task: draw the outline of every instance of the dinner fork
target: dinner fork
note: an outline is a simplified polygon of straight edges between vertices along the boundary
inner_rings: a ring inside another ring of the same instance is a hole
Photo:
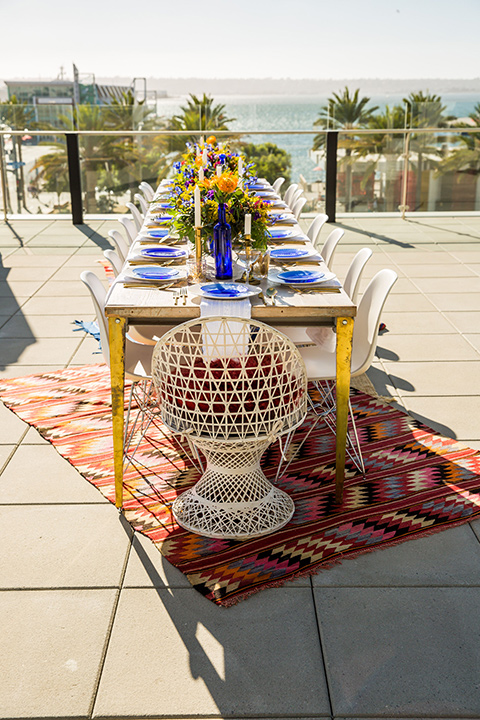
[[[175,307],[176,306],[178,305],[178,301],[182,293],[183,288],[176,288],[172,291],[173,293]]]
[[[186,305],[187,302],[188,290],[186,286],[184,286],[180,288],[180,296],[184,297],[183,298],[183,305]]]

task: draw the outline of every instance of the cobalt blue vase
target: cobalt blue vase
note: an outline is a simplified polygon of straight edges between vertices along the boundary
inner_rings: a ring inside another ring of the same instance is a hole
[[[232,253],[231,230],[231,226],[226,220],[226,213],[225,204],[219,202],[218,211],[218,221],[215,225],[213,231],[213,251],[215,260],[216,276],[217,279],[231,279],[233,275],[232,264]]]

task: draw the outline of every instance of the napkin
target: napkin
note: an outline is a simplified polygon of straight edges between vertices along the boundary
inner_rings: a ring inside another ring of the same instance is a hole
[[[233,322],[229,323],[233,339],[229,344],[222,343],[222,339],[220,337],[218,346],[214,340],[221,331],[221,322],[211,322],[209,325],[209,333],[204,335],[204,353],[207,358],[211,359],[217,357],[233,357],[238,356],[239,352],[247,352],[249,341],[249,329],[242,324]],[[202,298],[200,305],[201,317],[213,317],[217,316],[236,317],[248,319],[251,317],[251,303],[249,298],[232,301],[207,298]]]

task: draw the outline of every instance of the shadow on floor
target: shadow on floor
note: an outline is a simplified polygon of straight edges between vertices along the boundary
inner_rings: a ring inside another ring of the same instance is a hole
[[[349,231],[359,234],[364,235],[367,239],[372,238],[385,242],[389,244],[404,248],[411,249],[415,249],[415,246],[409,243],[400,241],[393,238],[385,235],[359,229],[352,226],[341,223],[336,223],[336,226]]]
[[[16,324],[16,329],[15,334],[21,336],[16,338],[0,337],[0,370],[4,370],[8,366],[18,362],[22,354],[27,347],[36,343],[36,339],[25,317],[22,312],[15,296],[8,284],[8,276],[10,268],[4,268],[2,255],[0,252],[0,282],[4,284],[6,292],[0,299],[0,306],[5,310],[5,314],[0,317],[0,327],[5,329],[5,325],[15,316]]]
[[[109,249],[115,249],[114,245],[110,241],[100,234],[94,230],[87,224],[83,224],[74,226],[81,232],[85,235],[103,251]]]

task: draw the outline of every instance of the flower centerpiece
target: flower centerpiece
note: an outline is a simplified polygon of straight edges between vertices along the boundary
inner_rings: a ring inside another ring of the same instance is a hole
[[[202,201],[201,214],[205,252],[209,252],[213,230],[218,218],[218,209],[220,204],[225,205],[226,220],[231,226],[232,238],[242,242],[246,213],[250,214],[252,219],[251,236],[252,247],[259,249],[264,249],[270,236],[268,229],[268,205],[244,187],[240,185],[238,175],[228,169],[220,175],[212,173],[201,182],[197,180],[194,160],[193,165],[185,163],[174,176],[174,214],[173,227],[182,236],[187,236],[193,243],[194,237],[194,201],[193,194],[195,185],[199,183],[202,193]]]

